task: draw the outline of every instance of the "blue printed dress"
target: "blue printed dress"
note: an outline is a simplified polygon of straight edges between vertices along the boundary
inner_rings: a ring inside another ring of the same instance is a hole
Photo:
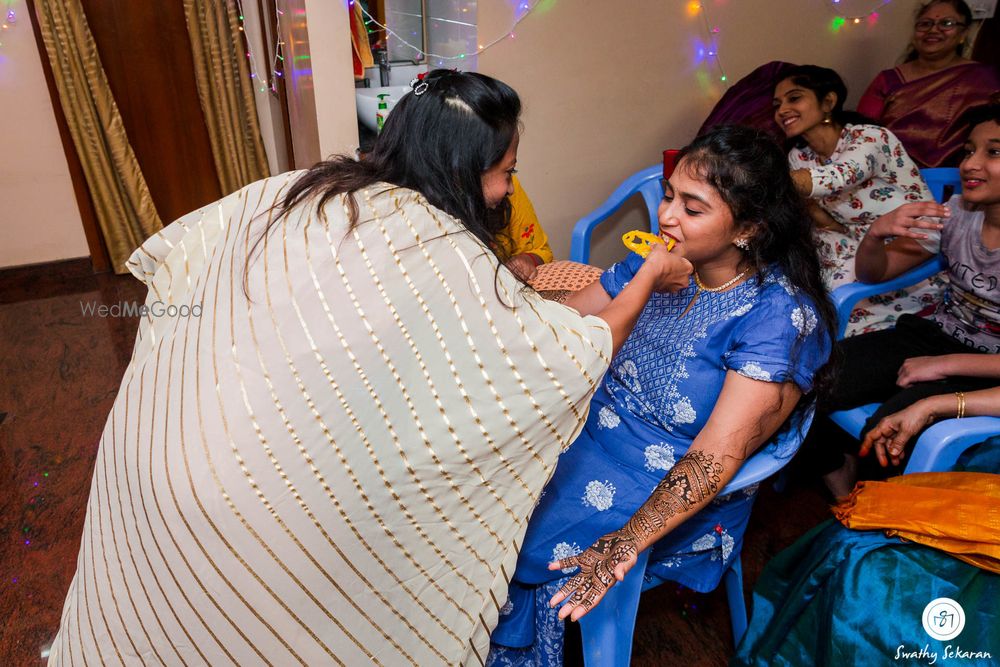
[[[530,521],[509,594],[492,637],[491,664],[561,664],[562,623],[553,622],[545,601],[559,588],[553,581],[567,576],[547,569],[548,562],[581,553],[598,538],[623,526],[687,449],[708,420],[729,369],[762,382],[795,382],[805,394],[811,389],[814,373],[828,359],[830,344],[811,302],[775,269],[724,292],[700,292],[691,309],[683,314],[696,291],[694,283],[676,294],[653,294],[594,397],[585,429],[563,455]],[[740,547],[756,488],[720,497],[655,545],[647,575],[672,580],[699,591],[713,590]],[[634,253],[601,275],[601,283],[609,295],[616,297],[643,263]],[[531,647],[534,657],[524,661],[524,651],[506,651],[500,647]]]

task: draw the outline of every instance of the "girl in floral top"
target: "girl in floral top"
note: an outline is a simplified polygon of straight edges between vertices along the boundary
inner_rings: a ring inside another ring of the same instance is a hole
[[[810,199],[810,212],[815,222],[814,235],[819,251],[824,281],[830,289],[855,281],[854,260],[858,245],[875,219],[908,202],[934,201],[916,166],[890,131],[875,125],[850,123],[858,116],[842,109],[848,91],[838,74],[828,68],[806,65],[795,68],[776,86],[774,97],[775,119],[788,138],[796,142],[788,156],[793,179],[800,193]],[[848,335],[889,328],[902,313],[930,314],[941,296],[943,282],[936,278],[911,288],[862,302],[853,312],[847,330]]]

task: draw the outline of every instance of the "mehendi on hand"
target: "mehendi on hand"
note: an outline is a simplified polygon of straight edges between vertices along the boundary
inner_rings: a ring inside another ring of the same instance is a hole
[[[616,580],[615,571],[623,562],[631,567],[638,555],[641,545],[649,546],[658,538],[670,517],[686,512],[715,495],[720,487],[723,469],[722,464],[715,461],[714,455],[698,451],[686,453],[657,486],[649,498],[620,530],[603,536],[581,554],[558,561],[555,565],[561,569],[579,567],[580,571],[567,582],[553,598],[552,607],[566,599],[566,604],[560,611],[559,618],[565,618],[577,607],[583,607],[584,613],[594,607]]]

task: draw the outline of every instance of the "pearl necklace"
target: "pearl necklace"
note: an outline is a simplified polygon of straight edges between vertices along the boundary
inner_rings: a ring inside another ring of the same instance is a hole
[[[743,271],[728,281],[717,287],[712,288],[707,286],[702,283],[696,270],[692,273],[698,290],[701,291],[712,292],[712,293],[724,291],[738,282],[746,276],[752,270],[748,268]]]
[[[717,287],[708,287],[702,283],[696,270],[692,273],[696,286],[696,291],[689,303],[679,317],[684,317],[692,308],[699,295],[702,291],[706,292],[715,293],[725,291],[747,276],[751,272],[752,268],[748,268],[743,271],[728,281]]]

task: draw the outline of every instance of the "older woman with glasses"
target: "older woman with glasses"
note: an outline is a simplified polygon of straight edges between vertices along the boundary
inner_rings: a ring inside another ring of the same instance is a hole
[[[920,167],[956,166],[961,158],[963,131],[956,123],[958,111],[986,102],[991,92],[1000,88],[1000,76],[993,66],[969,60],[963,54],[973,14],[964,0],[931,0],[918,9],[909,53],[902,65],[880,72],[869,86],[858,104],[858,112],[874,120],[894,133],[903,144],[907,152]]]

